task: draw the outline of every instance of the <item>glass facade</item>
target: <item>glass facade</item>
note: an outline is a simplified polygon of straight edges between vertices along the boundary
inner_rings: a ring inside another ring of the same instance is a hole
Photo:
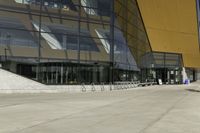
[[[150,52],[151,53],[147,53],[142,57],[141,66],[140,64],[141,72],[141,79],[144,83],[146,80],[149,81],[161,79],[163,83],[170,84],[178,84],[182,83],[182,68],[183,64],[182,59],[182,55],[180,54],[168,53]]]
[[[106,83],[112,83],[116,81],[137,81],[142,79],[140,75],[144,68],[149,69],[148,65],[153,63],[144,64],[145,56],[151,53],[151,49],[146,32],[136,0],[51,0],[0,0],[0,55],[3,62],[3,67],[9,70],[36,80],[45,84],[80,84],[82,83],[89,84],[93,83],[97,84]]]

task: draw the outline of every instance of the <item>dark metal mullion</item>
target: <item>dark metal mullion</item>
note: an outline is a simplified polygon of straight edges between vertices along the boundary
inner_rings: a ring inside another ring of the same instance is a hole
[[[40,74],[39,76],[40,72],[40,67],[41,53],[41,33],[42,19],[42,6],[43,0],[41,0],[40,7],[39,23],[39,28],[38,35],[39,33],[38,42],[38,63],[37,76],[37,80],[39,80]]]
[[[111,21],[110,24],[110,41],[111,39],[110,43],[111,41],[110,48],[110,74],[109,78],[110,76],[110,80],[109,82],[113,84],[114,82],[114,26],[115,22],[114,24],[115,18],[114,6],[115,2],[114,1],[116,0],[112,0],[110,10],[111,17],[110,20]]]
[[[166,61],[166,53],[164,53],[164,73],[165,81],[164,81],[166,85],[167,79],[167,74]]]
[[[125,32],[126,46],[126,67],[128,64],[128,68],[130,65],[128,61],[128,55],[127,57],[128,49],[128,25],[126,22],[125,27]],[[128,21],[128,1],[126,0],[125,3],[126,6],[124,12],[125,18],[125,22]],[[126,70],[126,80],[128,80],[128,73],[129,73],[127,69]]]
[[[200,1],[198,0],[196,0],[196,5],[197,19],[198,33],[198,38],[199,48],[199,52],[200,50]]]
[[[79,0],[79,4],[78,17],[78,54],[77,67],[77,74],[78,82],[80,82],[80,39],[81,25],[81,19],[80,21],[81,17],[81,0]]]

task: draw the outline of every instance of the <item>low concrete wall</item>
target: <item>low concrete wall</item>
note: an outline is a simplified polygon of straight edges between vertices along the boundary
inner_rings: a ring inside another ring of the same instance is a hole
[[[9,88],[5,89],[0,89],[0,93],[8,93],[6,94],[13,93],[79,93],[94,92],[111,91],[121,90],[134,89],[138,89],[143,87],[137,87],[126,86],[108,85],[84,85],[86,86],[80,85],[74,85],[54,86],[45,85],[43,86],[37,86],[27,87],[29,88],[22,87],[22,89],[18,88],[17,90],[14,86],[13,89]]]
[[[0,93],[59,93],[66,92],[71,93],[90,92],[112,91],[114,90],[133,89],[134,89],[137,87],[139,88],[137,84],[128,84],[108,85],[66,85],[45,85],[37,82],[15,74],[5,70],[1,69],[0,70]]]

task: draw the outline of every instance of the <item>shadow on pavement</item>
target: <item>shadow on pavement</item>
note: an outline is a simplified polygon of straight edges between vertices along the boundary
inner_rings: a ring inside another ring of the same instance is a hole
[[[192,89],[186,89],[186,91],[195,92],[199,92],[200,94],[200,90]]]

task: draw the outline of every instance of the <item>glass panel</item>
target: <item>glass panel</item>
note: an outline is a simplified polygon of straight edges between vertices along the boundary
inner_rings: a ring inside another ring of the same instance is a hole
[[[135,80],[136,78],[134,71],[138,71],[139,70],[136,63],[140,61],[141,57],[148,49],[148,43],[143,25],[139,16],[135,3],[130,1],[126,2],[116,0],[116,6],[120,5],[121,8],[111,11],[111,0],[79,0],[68,0],[0,0],[0,55],[10,56],[9,59],[18,63],[18,72],[25,75],[27,70],[33,73],[27,76],[40,81],[40,82],[50,84],[75,84],[83,82],[90,84],[90,83],[111,82],[111,60],[110,55],[112,43],[114,43],[114,60],[115,70],[119,72],[120,76],[116,76],[118,80]],[[111,32],[114,29],[114,40],[111,40]],[[111,22],[111,13],[115,19],[115,23]],[[23,65],[23,63],[29,63],[32,65]],[[128,6],[132,4],[135,6]]]
[[[144,68],[180,68],[182,65],[182,58],[180,54],[176,54],[164,53],[157,53],[153,52],[155,53],[150,53],[144,54],[146,55],[142,57],[142,62],[141,67]]]
[[[81,0],[81,4],[83,7],[85,11],[88,15],[92,15],[105,16],[110,16],[110,12],[111,2],[110,0]]]
[[[145,28],[142,21],[139,10],[135,1],[136,0],[128,0],[124,1],[116,0],[115,3],[115,12],[116,16],[115,21],[115,28],[119,30],[123,33],[123,37],[125,42],[124,44],[127,44],[130,49],[130,51],[138,65],[140,65],[140,64],[142,60],[142,56],[146,53],[151,51],[150,45],[148,41],[147,34],[146,36]],[[129,51],[128,48],[127,51]]]
[[[0,45],[12,45],[17,46],[32,47],[36,47],[38,46],[36,40],[35,42],[34,37],[32,33],[24,26],[22,22],[21,23],[18,19],[10,18],[5,18],[1,17],[0,20]]]
[[[42,1],[40,0],[15,0],[16,3],[31,5],[41,6],[39,5],[42,4],[44,7],[53,8],[57,8],[65,10],[72,10],[77,11],[77,10],[73,2],[71,1],[73,0],[42,0],[43,3],[40,2]]]

